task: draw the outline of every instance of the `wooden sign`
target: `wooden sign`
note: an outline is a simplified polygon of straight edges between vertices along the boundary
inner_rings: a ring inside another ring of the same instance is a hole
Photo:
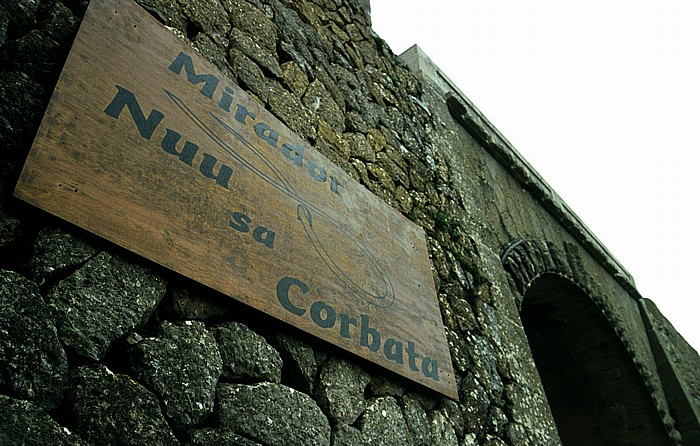
[[[301,139],[198,54],[130,0],[92,0],[33,145],[15,192],[20,198],[126,248],[327,341],[448,396],[457,398],[456,384],[422,230],[366,190]]]

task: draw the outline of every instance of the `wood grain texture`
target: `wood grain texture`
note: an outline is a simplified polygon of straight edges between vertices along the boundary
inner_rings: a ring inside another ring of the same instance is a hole
[[[17,197],[316,336],[452,398],[457,398],[457,389],[422,230],[364,188],[302,140],[199,55],[130,0],[92,0],[33,145],[15,192]]]

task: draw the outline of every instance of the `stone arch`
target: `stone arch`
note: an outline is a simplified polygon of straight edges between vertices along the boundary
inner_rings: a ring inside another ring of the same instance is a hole
[[[520,239],[506,245],[501,253],[501,262],[508,274],[508,278],[534,358],[564,446],[588,444],[634,445],[680,444],[680,437],[668,412],[668,406],[655,373],[636,344],[627,339],[630,328],[609,300],[585,269],[576,245],[566,243],[563,250],[553,243],[528,239]]]

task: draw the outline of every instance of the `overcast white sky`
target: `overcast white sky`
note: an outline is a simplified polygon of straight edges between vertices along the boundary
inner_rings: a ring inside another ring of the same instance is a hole
[[[653,301],[696,350],[700,350],[700,299],[696,282],[700,276],[700,237],[697,231],[700,147],[700,1],[546,0],[467,0],[455,1],[371,0],[373,27],[398,55],[416,42],[563,198],[634,277],[640,294]]]

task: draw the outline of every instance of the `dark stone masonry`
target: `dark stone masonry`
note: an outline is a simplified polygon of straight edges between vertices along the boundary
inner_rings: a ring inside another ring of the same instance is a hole
[[[515,446],[524,445],[700,445],[700,358],[650,302],[638,294],[631,276],[493,126],[417,47],[397,57],[372,29],[369,0],[138,0],[140,5],[214,64],[307,142],[367,188],[425,230],[437,294],[459,388],[459,400],[443,397],[141,258],[17,200],[11,194],[88,3],[84,0],[0,0],[0,445],[241,445],[250,446],[327,445]]]

